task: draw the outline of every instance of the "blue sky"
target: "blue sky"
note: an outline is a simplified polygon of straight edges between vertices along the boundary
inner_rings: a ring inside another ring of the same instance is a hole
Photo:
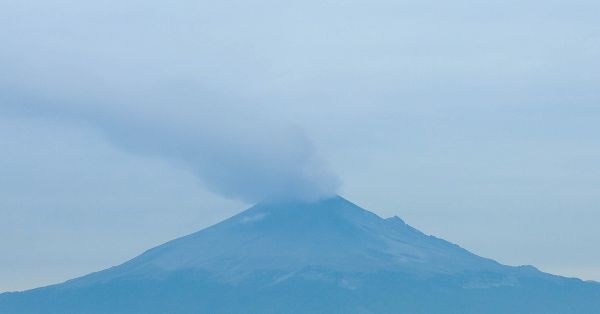
[[[303,197],[337,192],[383,216],[399,215],[415,227],[457,243],[477,253],[512,265],[533,264],[545,271],[599,281],[600,162],[600,23],[597,18],[600,4],[593,1],[461,1],[448,4],[440,1],[202,1],[104,1],[100,2],[24,0],[0,3],[0,146],[0,291],[30,288],[59,281],[117,264],[152,246],[209,225],[235,213],[263,196],[290,193]]]

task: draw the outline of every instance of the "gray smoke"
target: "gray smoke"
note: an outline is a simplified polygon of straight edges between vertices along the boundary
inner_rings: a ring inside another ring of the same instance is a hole
[[[31,97],[35,92],[21,92],[8,98],[9,92],[3,92],[2,107],[13,113],[33,115],[69,121],[100,130],[115,146],[132,153],[159,157],[192,172],[212,191],[226,197],[251,202],[256,202],[269,199],[289,199],[314,200],[334,195],[341,182],[318,155],[313,145],[300,129],[284,125],[264,117],[258,112],[253,111],[256,107],[245,105],[242,100],[233,100],[196,89],[185,91],[181,88],[170,88],[164,91],[156,90],[147,94],[136,93],[120,99],[89,94],[85,97],[51,99],[42,97]]]
[[[173,6],[158,1],[109,1],[87,4],[73,0],[62,0],[51,4],[45,1],[33,0],[2,5],[0,19],[6,22],[0,30],[0,69],[0,108],[1,112],[65,120],[98,130],[119,148],[133,153],[158,157],[191,171],[211,190],[226,197],[252,202],[275,198],[297,198],[309,200],[330,196],[339,188],[340,181],[325,164],[303,132],[277,115],[277,108],[286,105],[279,97],[268,97],[280,82],[286,82],[284,73],[274,72],[269,66],[278,62],[269,48],[274,42],[264,36],[279,36],[280,30],[260,23],[261,19],[244,8],[244,2],[238,2],[235,11],[228,5],[210,2],[183,1]]]

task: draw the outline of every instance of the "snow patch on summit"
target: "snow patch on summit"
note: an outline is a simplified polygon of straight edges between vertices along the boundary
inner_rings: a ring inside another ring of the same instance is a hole
[[[258,213],[253,215],[242,217],[239,221],[243,224],[247,224],[256,222],[261,220],[265,218],[268,215],[265,213]]]

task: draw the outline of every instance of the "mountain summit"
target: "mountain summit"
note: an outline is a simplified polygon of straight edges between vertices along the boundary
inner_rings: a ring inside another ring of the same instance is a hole
[[[57,285],[16,293],[0,294],[0,313],[595,313],[600,307],[600,284],[555,276],[541,272],[531,266],[511,267],[480,257],[444,240],[424,234],[408,225],[398,217],[384,219],[338,196],[317,202],[276,202],[259,204],[222,222],[190,235],[160,245],[123,264]]]

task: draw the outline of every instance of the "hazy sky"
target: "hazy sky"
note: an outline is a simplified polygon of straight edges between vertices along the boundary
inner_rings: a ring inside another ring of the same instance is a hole
[[[313,198],[338,192],[356,203],[383,216],[397,215],[424,232],[445,238],[479,254],[512,265],[530,264],[557,274],[600,280],[600,58],[600,3],[596,1],[306,1],[143,1],[7,0],[0,3],[0,291],[31,288],[61,281],[118,264],[153,246],[204,227],[240,211],[259,199],[286,196]]]

